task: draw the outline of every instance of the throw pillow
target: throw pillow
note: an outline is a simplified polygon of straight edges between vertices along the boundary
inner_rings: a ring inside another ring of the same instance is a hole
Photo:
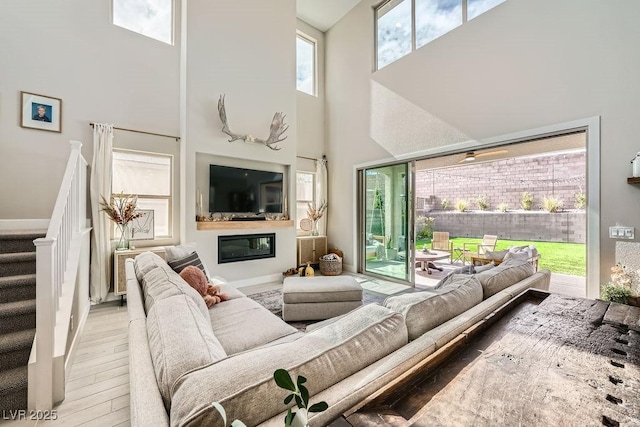
[[[527,260],[531,258],[530,253],[527,251],[521,251],[519,252],[510,252],[505,255],[504,260],[505,261],[512,259],[523,260]]]
[[[484,255],[485,258],[490,259],[496,261],[502,261],[507,253],[508,253],[508,250],[504,250],[500,251],[486,251]]]
[[[166,262],[172,262],[178,259],[183,258],[193,253],[197,250],[195,241],[191,243],[189,243],[173,246],[169,246],[165,247],[166,255]]]
[[[458,274],[471,275],[477,273],[476,267],[470,265],[468,266],[462,267],[454,270],[449,273],[442,279],[437,283],[435,287],[430,289],[439,289],[445,286],[450,283],[454,274]]]
[[[493,261],[490,263],[488,263],[480,266],[476,266],[474,267],[475,273],[480,273],[480,272],[488,270],[494,267],[495,267],[495,263]]]
[[[188,266],[193,266],[197,267],[202,270],[206,274],[203,264],[198,256],[197,252],[194,252],[182,258],[177,259],[168,263],[171,268],[177,273],[179,273]]]

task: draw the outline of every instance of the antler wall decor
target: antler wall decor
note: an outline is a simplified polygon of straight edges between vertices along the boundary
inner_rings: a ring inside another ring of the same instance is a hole
[[[221,95],[218,101],[218,110],[220,119],[223,125],[221,131],[230,136],[229,142],[240,140],[247,142],[253,142],[263,144],[273,150],[279,150],[281,149],[273,144],[286,140],[287,136],[282,137],[282,134],[290,127],[284,123],[285,115],[280,112],[275,112],[270,128],[270,136],[265,140],[257,138],[249,134],[245,135],[237,134],[231,131],[228,124],[224,101],[226,96]]]

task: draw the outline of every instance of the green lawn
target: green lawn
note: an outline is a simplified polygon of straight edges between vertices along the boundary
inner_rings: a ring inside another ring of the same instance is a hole
[[[536,242],[518,241],[499,239],[495,250],[507,249],[510,246],[520,246],[534,244],[541,255],[539,263],[539,269],[548,269],[553,272],[581,276],[586,276],[586,248],[585,244],[550,242]],[[454,247],[462,247],[463,243],[481,243],[482,239],[476,238],[452,238]],[[416,249],[422,249],[423,245],[430,243],[430,239],[418,239],[416,242]]]

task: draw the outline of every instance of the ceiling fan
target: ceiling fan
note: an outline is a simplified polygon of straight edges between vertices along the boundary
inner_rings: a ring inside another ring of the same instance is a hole
[[[463,158],[457,163],[462,163],[474,161],[480,157],[489,156],[494,156],[508,153],[508,150],[504,149],[499,150],[490,151],[486,152],[476,153],[474,151],[470,151],[465,153]]]

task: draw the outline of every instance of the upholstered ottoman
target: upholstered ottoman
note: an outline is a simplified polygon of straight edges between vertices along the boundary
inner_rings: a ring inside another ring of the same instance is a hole
[[[320,276],[318,277],[291,277],[285,278],[283,286],[283,295],[282,318],[286,321],[313,320],[323,320],[344,314],[362,305],[362,289],[353,276]]]

